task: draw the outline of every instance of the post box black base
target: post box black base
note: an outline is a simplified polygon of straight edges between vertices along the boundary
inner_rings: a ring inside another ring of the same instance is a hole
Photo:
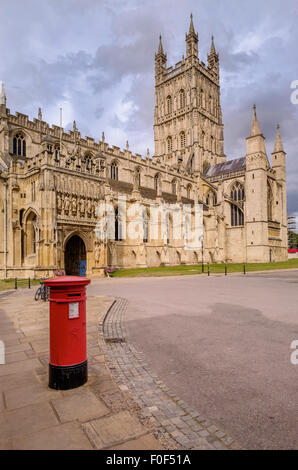
[[[69,366],[56,366],[49,363],[49,387],[53,389],[60,390],[66,390],[75,388],[79,387],[83,385],[87,382],[88,378],[87,364],[87,360],[82,363]]]

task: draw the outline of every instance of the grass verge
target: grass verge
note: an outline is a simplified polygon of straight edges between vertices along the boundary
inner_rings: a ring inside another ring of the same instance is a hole
[[[157,277],[164,276],[185,275],[202,274],[202,265],[181,265],[179,266],[168,266],[145,268],[122,269],[118,270],[111,274],[112,277]],[[283,269],[298,269],[298,259],[292,259],[284,262],[266,263],[249,263],[245,264],[246,272],[261,271]],[[243,272],[244,263],[237,263],[233,264],[227,264],[227,273]],[[225,272],[225,264],[209,264],[210,273],[217,274]],[[204,272],[207,273],[208,265],[204,265]]]
[[[7,290],[16,288],[15,287],[15,279],[8,279],[4,280],[0,280],[0,291],[3,290]],[[18,278],[17,283],[18,288],[25,287],[29,288],[28,287],[28,279],[19,279]],[[30,279],[31,286],[35,286],[40,284],[40,281],[35,279],[35,280]]]

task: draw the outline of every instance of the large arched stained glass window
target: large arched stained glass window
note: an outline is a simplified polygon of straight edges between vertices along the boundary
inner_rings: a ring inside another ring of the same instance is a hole
[[[17,156],[26,156],[26,141],[23,135],[19,133],[15,135],[13,139],[13,154]]]
[[[231,190],[231,199],[236,202],[238,203],[234,205],[231,201],[231,226],[240,226],[244,225],[244,220],[243,205],[245,198],[245,193],[243,185],[238,182],[233,185],[233,186]]]

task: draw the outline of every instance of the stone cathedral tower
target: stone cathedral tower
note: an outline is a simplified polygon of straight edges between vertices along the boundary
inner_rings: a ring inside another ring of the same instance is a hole
[[[186,35],[186,56],[173,67],[167,67],[167,57],[163,49],[162,40],[160,36],[158,51],[155,55],[155,103],[154,124],[155,158],[171,166],[178,167],[182,164],[189,173],[198,174],[205,172],[209,165],[225,162],[226,157],[224,153],[222,114],[220,100],[219,58],[215,48],[212,36],[211,47],[208,57],[208,65],[198,59],[198,35],[195,31],[191,14],[189,31]]]

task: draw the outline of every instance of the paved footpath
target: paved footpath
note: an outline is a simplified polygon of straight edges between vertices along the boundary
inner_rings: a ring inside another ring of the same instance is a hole
[[[0,294],[0,340],[5,343],[5,364],[0,364],[0,449],[149,449],[171,448],[171,444],[161,436],[158,441],[154,435],[159,435],[155,425],[141,416],[140,409],[130,396],[116,384],[105,362],[104,356],[99,344],[98,328],[108,310],[113,303],[113,298],[105,296],[89,296],[87,306],[87,332],[89,379],[87,384],[77,389],[66,391],[58,391],[48,388],[48,368],[49,356],[48,303],[33,301],[33,290],[20,289],[16,292]]]

